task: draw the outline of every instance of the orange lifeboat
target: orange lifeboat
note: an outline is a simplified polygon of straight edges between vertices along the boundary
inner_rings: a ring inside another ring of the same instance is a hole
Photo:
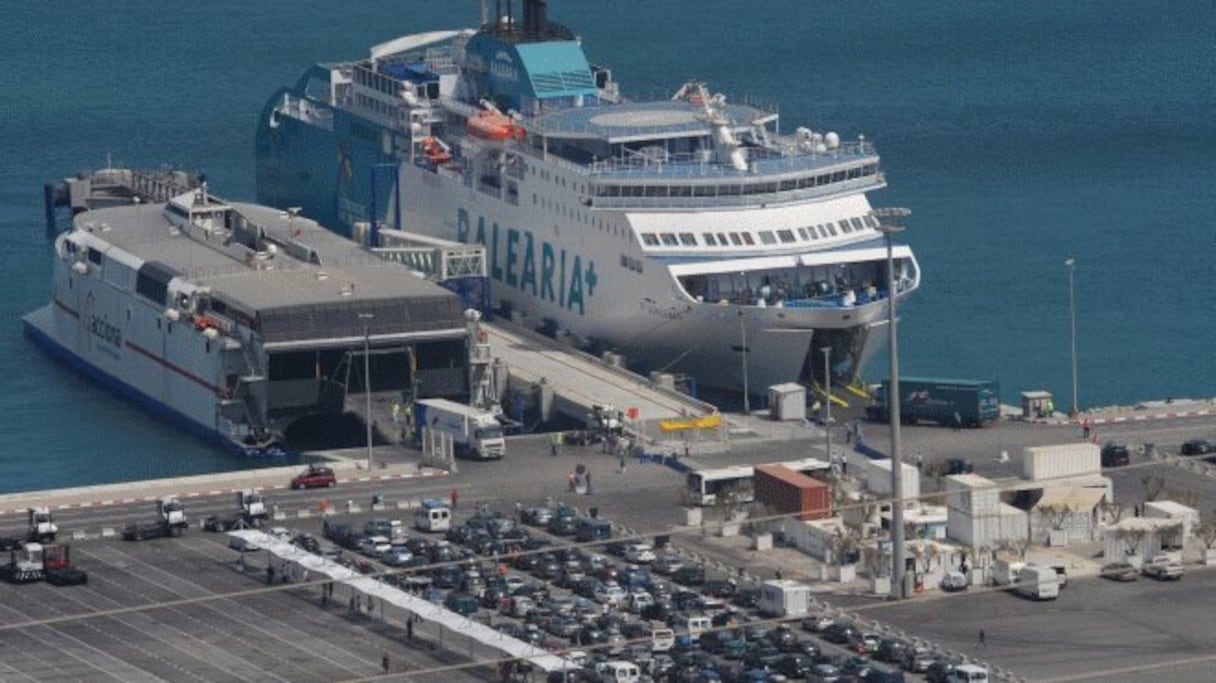
[[[501,141],[509,139],[522,140],[526,133],[522,127],[516,124],[515,120],[509,116],[496,111],[485,110],[468,119],[468,130],[471,135],[480,138],[493,141]]]
[[[423,139],[421,144],[423,156],[430,162],[436,164],[444,164],[451,160],[451,155],[447,148],[436,137],[427,137]]]

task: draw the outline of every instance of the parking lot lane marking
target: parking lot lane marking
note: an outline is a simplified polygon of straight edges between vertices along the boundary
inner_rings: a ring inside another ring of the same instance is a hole
[[[34,634],[32,629],[24,629],[21,634],[44,645],[47,651],[60,653],[70,657],[91,670],[96,670],[121,682],[132,680],[130,676],[120,675],[109,669],[94,662],[87,660],[73,652],[72,648],[62,647],[51,638],[40,637]],[[83,650],[92,651],[105,660],[112,660],[121,669],[130,665],[114,656],[87,643],[76,637],[56,628],[50,628],[55,638],[73,643]],[[0,605],[0,607],[25,619],[34,618],[8,605]],[[26,654],[43,663],[46,667],[60,672],[59,667],[39,657],[32,655],[27,649]],[[77,674],[73,675],[69,672],[64,672],[64,680],[70,680],[82,678]]]
[[[224,605],[219,605],[220,599],[200,601],[196,603],[227,618],[231,619],[250,629],[264,634],[308,656],[319,658],[344,671],[357,677],[365,675],[367,669],[356,670],[342,664],[330,657],[318,654],[320,647],[324,644],[322,640],[310,638],[314,642],[302,644],[291,638],[283,636],[256,625],[258,621],[264,620],[264,615],[259,611],[250,609],[239,599],[223,599]],[[166,577],[173,582],[183,584],[200,594],[191,597],[221,597],[221,594],[137,558],[132,558],[156,574]],[[139,577],[144,582],[184,597],[183,593],[164,583],[155,581],[145,573],[141,573]],[[236,609],[250,614],[254,621],[249,621],[232,616]],[[181,548],[202,552],[188,543],[182,543]],[[217,542],[212,542],[213,547],[222,548],[227,552],[227,547]],[[289,664],[294,659],[288,656],[283,656],[284,664]],[[301,632],[283,623],[290,632]],[[356,659],[360,664],[369,665],[363,659]]]

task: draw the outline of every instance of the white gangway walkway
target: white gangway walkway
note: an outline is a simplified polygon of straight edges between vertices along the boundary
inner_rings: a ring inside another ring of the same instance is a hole
[[[325,557],[317,555],[261,531],[253,530],[235,530],[228,533],[260,548],[292,566],[292,574],[296,576],[308,576],[311,582],[314,575],[324,576],[329,580],[347,585],[365,595],[374,597],[386,603],[416,614],[431,622],[473,639],[488,647],[499,650],[516,659],[525,659],[547,672],[564,670],[578,666],[538,647],[509,636],[478,622],[371,577],[362,575]]]

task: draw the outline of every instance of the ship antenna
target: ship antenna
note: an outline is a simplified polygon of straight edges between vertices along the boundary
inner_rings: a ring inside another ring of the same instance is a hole
[[[481,20],[480,25],[483,26],[487,25],[488,21],[488,0],[481,0]]]

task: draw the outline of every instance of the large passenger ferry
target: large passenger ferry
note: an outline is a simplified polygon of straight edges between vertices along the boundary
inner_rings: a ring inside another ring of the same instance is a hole
[[[894,245],[894,282],[887,281],[886,244],[866,194],[887,184],[871,141],[800,127],[782,132],[776,111],[716,95],[703,82],[686,82],[664,101],[632,101],[623,97],[608,68],[590,64],[574,31],[549,20],[545,0],[524,0],[521,18],[482,5],[481,27],[407,35],[373,47],[366,59],[311,67],[295,85],[276,92],[261,114],[257,135],[257,189],[259,202],[303,208],[305,215],[376,244],[382,227],[487,247],[494,297],[531,326],[564,332],[622,355],[641,370],[690,374],[699,385],[738,388],[750,381],[752,391],[787,381],[823,382],[823,347],[830,347],[831,381],[854,381],[884,335],[887,296],[906,296],[920,285],[920,268],[907,245]]]
[[[251,455],[288,455],[298,450],[290,438],[294,426],[342,415],[353,392],[357,408],[364,391],[400,393],[410,386],[430,396],[467,397],[469,391],[465,313],[458,297],[300,216],[262,206],[226,202],[210,194],[205,184],[157,202],[152,199],[176,191],[178,185],[134,172],[111,170],[69,181],[63,195],[75,198],[73,226],[56,237],[50,304],[23,317],[26,333],[55,357],[175,425],[229,449]]]

